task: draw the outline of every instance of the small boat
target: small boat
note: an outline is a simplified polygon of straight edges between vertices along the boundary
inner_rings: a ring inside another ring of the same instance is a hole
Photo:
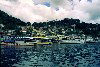
[[[52,45],[53,44],[51,40],[52,39],[46,38],[41,39],[38,43],[37,41],[37,44],[42,45]]]
[[[41,38],[36,37],[32,37],[28,39],[23,38],[25,39],[24,40],[18,41],[16,41],[16,44],[24,46],[32,46],[37,44],[37,41],[38,43]]]
[[[95,43],[99,41],[96,41],[92,38],[87,38],[86,41],[86,43]]]
[[[51,45],[52,43],[52,42],[49,38],[41,37],[31,37],[30,39],[26,39],[23,41],[16,41],[16,44],[24,46],[31,46],[39,44],[42,45]]]

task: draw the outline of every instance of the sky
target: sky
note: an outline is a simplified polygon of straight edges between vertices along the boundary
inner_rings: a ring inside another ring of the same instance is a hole
[[[0,0],[0,10],[4,11],[5,12],[14,17],[21,19],[22,21],[34,23],[32,22],[41,22],[55,20],[55,19],[62,20],[65,18],[81,19],[79,20],[89,23],[100,23],[100,1],[98,0]]]

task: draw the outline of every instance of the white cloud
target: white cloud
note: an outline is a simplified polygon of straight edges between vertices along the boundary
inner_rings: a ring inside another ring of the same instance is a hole
[[[8,13],[8,14],[21,19],[22,20],[26,22],[40,22],[50,20],[58,19],[71,18],[77,18],[84,21],[88,22],[95,21],[96,24],[97,22],[100,23],[100,4],[99,0],[94,0],[93,3],[87,2],[87,0],[81,0],[81,2],[77,1],[79,0],[74,0],[74,10],[72,10],[72,6],[73,8],[72,4],[71,6],[72,2],[70,2],[67,0],[0,0],[0,10],[2,10]],[[42,2],[50,2],[51,6],[52,7],[48,7],[44,5],[42,5]],[[55,8],[59,8],[58,12],[57,10],[56,12]],[[39,4],[37,5],[34,4]]]

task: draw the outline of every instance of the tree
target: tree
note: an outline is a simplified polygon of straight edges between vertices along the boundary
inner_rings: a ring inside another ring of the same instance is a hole
[[[27,26],[31,26],[31,23],[29,22],[26,23]]]

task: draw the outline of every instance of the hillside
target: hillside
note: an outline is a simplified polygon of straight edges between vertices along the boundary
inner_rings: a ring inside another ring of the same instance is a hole
[[[63,35],[70,34],[82,34],[96,36],[100,36],[100,24],[85,23],[85,22],[80,23],[80,20],[78,19],[70,19],[66,18],[63,20],[58,20],[60,21],[57,20],[45,22],[41,22],[39,23],[35,22],[31,25],[36,29],[39,30],[41,27],[43,31],[47,31],[49,34],[50,31],[48,30],[52,30],[51,31],[56,33],[57,34],[65,34]],[[1,29],[4,30],[14,30],[19,29],[19,26],[28,26],[32,24],[29,22],[26,23],[17,18],[10,16],[6,13],[0,10],[0,24],[3,24],[5,26]],[[63,30],[65,33],[62,33]],[[70,30],[73,29],[73,31]]]

